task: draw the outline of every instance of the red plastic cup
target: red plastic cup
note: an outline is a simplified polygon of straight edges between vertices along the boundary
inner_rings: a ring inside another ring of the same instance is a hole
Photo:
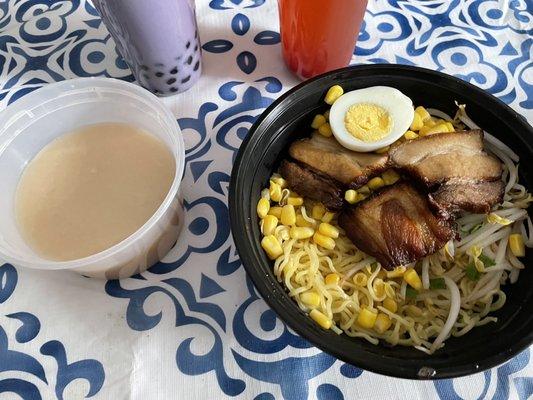
[[[353,53],[367,4],[367,0],[278,0],[283,57],[287,66],[302,79],[306,79],[322,73],[348,65]]]

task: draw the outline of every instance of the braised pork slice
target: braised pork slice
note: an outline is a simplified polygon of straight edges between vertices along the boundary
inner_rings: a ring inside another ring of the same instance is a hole
[[[435,252],[454,236],[454,230],[449,222],[439,219],[431,212],[427,198],[416,190],[411,184],[403,182],[386,187],[362,202],[347,208],[340,213],[338,221],[340,226],[345,230],[347,235],[359,249],[376,258],[384,268],[391,269],[397,266],[408,264]]]
[[[429,195],[430,202],[441,217],[446,218],[452,218],[461,211],[468,211],[474,213],[489,213],[491,209],[494,205],[502,202],[504,193],[505,185],[501,179],[493,182],[450,183],[446,183],[440,186],[437,191]]]
[[[292,144],[289,149],[290,156],[296,160],[309,166],[318,171],[329,176],[347,186],[353,188],[357,188],[365,184],[369,179],[387,169],[388,154],[363,153],[355,152],[345,148],[333,137],[326,138],[319,134],[315,133],[309,138],[297,141]]]
[[[409,173],[429,188],[445,182],[461,183],[499,180],[502,173],[502,167],[500,161],[483,150],[483,133],[480,129],[450,133],[440,133],[405,142],[393,148],[389,151],[391,163]]]
[[[322,174],[307,167],[294,162],[284,160],[281,165],[280,169],[280,173],[286,180],[290,189],[307,198],[322,202],[328,209],[335,211],[340,209],[343,205],[343,191],[339,186],[338,182]]]

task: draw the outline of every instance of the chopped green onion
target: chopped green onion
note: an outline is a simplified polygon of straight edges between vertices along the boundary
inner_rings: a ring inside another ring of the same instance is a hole
[[[418,291],[409,286],[407,286],[406,289],[406,298],[416,298],[417,294],[418,296]]]
[[[483,254],[482,254],[478,257],[480,261],[482,261],[486,269],[487,268],[496,265],[495,261],[489,257]]]
[[[430,289],[434,289],[432,290],[439,289],[444,289],[447,287],[443,278],[433,278],[435,279],[430,279]]]
[[[469,263],[465,269],[465,273],[468,278],[473,281],[477,281],[479,279],[480,275],[479,271],[476,268],[474,263],[472,262],[470,263]]]

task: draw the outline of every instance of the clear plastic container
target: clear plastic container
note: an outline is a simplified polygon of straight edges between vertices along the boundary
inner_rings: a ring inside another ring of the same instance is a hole
[[[177,240],[184,215],[179,189],[184,170],[185,152],[182,135],[176,120],[170,112],[153,94],[133,84],[111,78],[81,78],[52,84],[27,95],[10,106],[0,114],[0,259],[17,266],[43,270],[71,270],[88,276],[109,279],[123,278],[144,271],[167,254]],[[14,212],[14,201],[18,182],[27,163],[45,146],[56,138],[82,126],[104,122],[119,122],[131,124],[155,136],[168,146],[175,158],[176,172],[169,192],[161,205],[152,217],[137,231],[121,242],[106,250],[82,259],[60,262],[47,260],[36,254],[25,242],[19,233]]]

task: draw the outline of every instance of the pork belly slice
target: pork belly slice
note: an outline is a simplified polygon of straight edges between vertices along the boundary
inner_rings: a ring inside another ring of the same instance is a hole
[[[326,138],[316,132],[309,138],[297,141],[291,144],[289,151],[290,156],[299,162],[303,163],[351,188],[357,188],[363,185],[372,177],[381,173],[387,168],[388,154],[363,153],[355,152],[345,148],[333,137]]]
[[[444,218],[453,218],[461,211],[466,211],[479,214],[484,213],[489,213],[493,206],[503,201],[505,183],[501,180],[490,182],[454,183],[446,183],[440,186],[436,192],[429,194],[429,198],[430,202],[439,215]]]
[[[287,182],[290,189],[307,198],[322,202],[326,208],[336,211],[343,207],[343,191],[338,183],[326,176],[303,165],[291,161],[285,160],[281,163],[280,173]]]
[[[342,211],[338,220],[340,226],[345,230],[347,235],[359,249],[376,258],[384,268],[391,269],[397,266],[408,264],[435,252],[454,236],[455,232],[450,222],[438,218],[431,212],[427,198],[416,190],[410,183],[402,182],[391,186],[386,187],[364,201],[354,206],[349,207]]]
[[[467,182],[494,181],[501,179],[502,169],[501,162],[496,158],[486,153],[483,149],[483,132],[479,130],[471,130],[452,133],[440,133],[405,142],[392,148],[389,153],[392,165],[404,170],[420,181],[428,188],[444,182],[452,182],[456,183]]]

